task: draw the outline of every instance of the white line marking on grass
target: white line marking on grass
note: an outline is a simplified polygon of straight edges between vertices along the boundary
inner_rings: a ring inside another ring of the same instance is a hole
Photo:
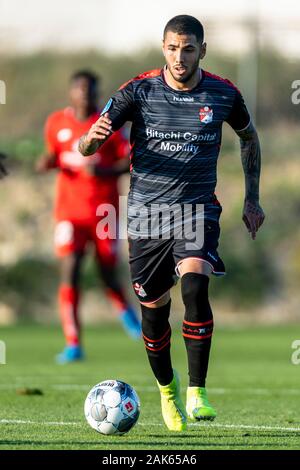
[[[64,383],[60,384],[54,383],[45,383],[37,378],[30,383],[17,380],[16,383],[8,383],[0,384],[0,390],[11,390],[19,388],[28,387],[48,388],[53,390],[66,391],[78,390],[87,391],[92,388],[93,384],[80,384]],[[258,388],[208,388],[208,391],[212,394],[217,394],[219,395],[241,393],[249,395],[269,395],[273,394],[296,395],[294,396],[300,395],[300,389],[288,389]],[[155,393],[159,391],[156,386],[137,386],[139,385],[133,387],[139,392],[144,392]]]
[[[260,430],[279,431],[300,432],[300,427],[298,428],[287,427],[256,425],[231,424],[207,423],[188,423],[188,426],[195,427],[204,428],[209,429],[207,428],[214,427],[228,429],[249,429]],[[138,423],[138,425],[143,426],[164,426],[159,423]]]
[[[188,426],[203,428],[207,428],[207,429],[212,427],[228,429],[246,429],[273,431],[300,432],[300,427],[288,427],[257,425],[230,424],[208,423],[189,423]],[[27,425],[55,426],[87,426],[87,424],[80,422],[49,421],[51,422],[44,421],[20,420],[0,419],[0,424],[14,424],[18,425],[22,424]],[[160,427],[164,425],[161,423],[145,423],[141,422],[136,425],[143,426],[154,426]]]
[[[75,375],[51,375],[40,373],[34,376],[30,375],[26,376],[27,375],[21,376],[14,376],[14,380],[17,382],[29,381],[44,380],[55,382],[61,381],[70,382],[75,379],[75,380],[79,380],[90,381],[91,379],[91,375],[85,374],[81,374],[76,377]],[[146,383],[146,381],[141,381],[141,376],[134,376],[130,375],[130,381],[138,383]],[[106,380],[104,379],[106,378],[98,379],[94,377],[91,384],[99,382]],[[121,374],[115,374],[120,375],[120,379],[122,381]]]
[[[76,422],[65,422],[61,421],[57,422],[43,422],[27,420],[16,420],[2,419],[1,421],[0,419],[0,424],[18,424],[31,425],[35,425],[48,426],[46,425],[53,426],[80,426],[84,425],[84,423]]]
[[[273,426],[257,425],[229,424],[209,423],[205,424],[195,423],[190,423],[190,426],[203,427],[207,426],[212,427],[224,428],[243,429],[265,430],[278,431],[300,432],[300,428]]]

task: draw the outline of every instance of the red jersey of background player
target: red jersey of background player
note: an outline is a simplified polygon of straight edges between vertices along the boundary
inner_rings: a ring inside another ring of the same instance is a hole
[[[60,169],[57,181],[55,209],[55,220],[82,221],[95,220],[97,206],[102,203],[112,203],[117,209],[118,201],[118,176],[109,174],[95,176],[97,169],[101,171],[109,170],[119,159],[128,158],[129,152],[129,145],[121,131],[117,132],[92,156],[85,158],[78,152],[78,142],[80,137],[89,130],[92,125],[99,117],[99,113],[94,113],[83,122],[76,119],[73,108],[69,107],[53,113],[48,117],[45,128],[45,138],[48,152],[55,155],[56,159],[54,166]]]
[[[99,77],[88,70],[74,72],[70,78],[69,97],[71,106],[50,115],[47,120],[45,128],[45,137],[47,152],[40,157],[36,164],[37,171],[41,173],[54,168],[58,169],[55,211],[56,224],[54,238],[56,255],[60,265],[60,280],[58,292],[59,309],[66,345],[64,349],[56,358],[57,362],[62,364],[83,359],[84,355],[81,342],[80,299],[81,268],[87,249],[91,247],[104,288],[105,293],[114,306],[119,318],[128,334],[135,338],[141,337],[141,326],[135,311],[127,300],[122,284],[118,278],[118,238],[98,236],[97,228],[100,221],[96,211],[101,204],[114,204],[117,213],[118,205],[118,176],[129,172],[129,146],[121,131],[91,157],[86,159],[78,152],[78,141],[82,134],[86,133],[99,117],[97,106],[99,99]]]

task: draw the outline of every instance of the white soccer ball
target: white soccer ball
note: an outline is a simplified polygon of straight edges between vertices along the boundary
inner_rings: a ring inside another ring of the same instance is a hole
[[[106,380],[96,385],[91,389],[86,398],[84,408],[85,417],[90,426],[99,433],[107,435],[117,434],[119,435],[127,433],[136,423],[139,417],[140,411],[140,402],[137,394],[131,386],[121,381],[115,380]]]

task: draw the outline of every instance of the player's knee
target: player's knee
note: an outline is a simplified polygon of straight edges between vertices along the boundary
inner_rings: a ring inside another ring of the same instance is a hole
[[[142,329],[144,340],[151,340],[156,342],[155,347],[157,347],[157,341],[164,337],[170,330],[169,320],[171,300],[166,305],[156,308],[150,308],[144,305],[141,305],[142,317]]]
[[[169,303],[170,299],[170,291],[167,291],[163,296],[156,301],[154,302],[149,303],[145,302],[140,302],[141,305],[144,305],[149,308],[154,309],[161,307]]]
[[[185,320],[193,322],[205,321],[213,316],[212,315],[208,298],[208,288],[209,280],[208,276],[202,274],[194,273],[187,273],[182,276],[181,283],[181,289],[183,302],[185,306]]]
[[[208,299],[208,288],[209,280],[208,276],[202,274],[194,273],[187,273],[182,276],[181,285],[182,297],[184,304],[189,306],[192,304],[194,305],[200,302]]]

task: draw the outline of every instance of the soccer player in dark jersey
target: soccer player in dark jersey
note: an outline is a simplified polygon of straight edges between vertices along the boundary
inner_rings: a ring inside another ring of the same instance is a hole
[[[217,161],[220,148],[222,123],[226,120],[240,138],[242,163],[245,176],[245,196],[243,220],[253,240],[264,219],[264,213],[259,204],[260,148],[258,137],[240,92],[231,82],[199,68],[199,61],[205,57],[206,49],[202,24],[195,18],[187,15],[179,15],[170,20],[164,29],[163,48],[166,64],[162,70],[154,70],[143,74],[128,82],[109,100],[100,118],[80,140],[79,149],[84,156],[90,155],[127,121],[132,121],[131,140],[131,182],[128,203],[128,232],[131,274],[134,289],[141,303],[143,336],[149,361],[160,390],[163,417],[168,428],[177,432],[185,429],[187,420],[215,419],[216,412],[209,402],[205,386],[213,328],[213,318],[208,295],[209,275],[223,275],[226,270],[217,250],[220,231],[219,220],[222,209],[215,194]],[[176,279],[175,272],[181,279],[181,289],[185,310],[182,330],[187,352],[189,379],[185,408],[181,402],[178,375],[173,369],[170,354],[170,290]],[[184,218],[186,206],[192,228],[182,233],[180,223]],[[169,224],[164,225],[165,207],[170,211]]]
[[[78,151],[78,142],[81,135],[85,132],[98,120],[100,113],[97,107],[98,95],[98,77],[91,72],[82,70],[73,74],[70,83],[70,106],[52,113],[47,120],[45,128],[45,136],[47,152],[37,163],[37,169],[42,172],[54,168],[58,169],[55,204],[55,251],[60,261],[61,277],[58,295],[60,315],[66,342],[66,347],[57,357],[58,362],[65,363],[81,359],[83,355],[81,336],[81,325],[79,313],[80,287],[80,272],[88,244],[93,246],[96,262],[105,287],[105,293],[113,304],[126,331],[135,338],[142,336],[140,323],[133,308],[129,305],[118,277],[118,251],[117,240],[99,238],[95,232],[100,219],[97,215],[97,208],[102,204],[111,204],[118,209],[118,177],[129,170],[128,160],[129,146],[127,140],[121,131],[116,132],[112,138],[88,159],[84,159]]]

